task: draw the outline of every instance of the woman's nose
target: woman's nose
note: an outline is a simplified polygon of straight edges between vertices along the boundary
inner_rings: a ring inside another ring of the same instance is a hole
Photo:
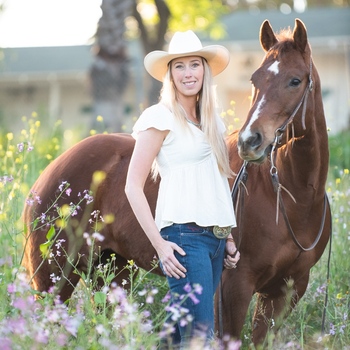
[[[185,70],[185,76],[187,77],[192,76],[192,71],[190,67],[186,67]]]

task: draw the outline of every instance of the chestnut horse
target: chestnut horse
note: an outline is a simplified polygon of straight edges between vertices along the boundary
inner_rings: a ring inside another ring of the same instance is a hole
[[[234,236],[241,254],[237,269],[224,271],[222,277],[222,308],[217,301],[217,314],[222,310],[222,332],[239,338],[252,297],[256,293],[257,301],[253,318],[253,340],[255,344],[262,342],[269,328],[281,321],[280,317],[290,310],[286,303],[291,294],[290,306],[294,307],[306,291],[311,267],[319,260],[328,242],[331,231],[331,215],[325,191],[329,156],[327,131],[322,102],[320,80],[312,59],[304,24],[297,18],[293,32],[287,30],[275,35],[268,21],[263,22],[260,31],[260,43],[266,54],[260,66],[252,75],[252,103],[246,120],[239,132],[228,137],[231,167],[237,174],[245,160],[242,170],[246,185],[239,190],[242,201],[237,204],[238,227],[234,229]]]
[[[234,231],[235,239],[240,246],[241,256],[237,269],[224,271],[223,278],[223,332],[239,337],[250,301],[254,293],[259,292],[258,307],[254,319],[254,342],[261,341],[267,330],[266,319],[276,318],[284,308],[286,278],[294,281],[293,306],[304,293],[307,286],[310,269],[320,257],[328,241],[330,222],[330,212],[327,206],[324,228],[315,248],[304,252],[291,238],[284,219],[280,217],[276,225],[276,194],[271,183],[270,172],[274,175],[275,186],[285,205],[285,211],[298,243],[307,247],[314,241],[320,226],[324,203],[324,195],[328,161],[327,135],[322,106],[319,78],[312,64],[305,28],[298,20],[292,37],[278,42],[267,21],[261,28],[261,42],[267,54],[262,66],[255,72],[252,79],[255,89],[252,106],[247,121],[240,132],[238,142],[236,133],[229,136],[228,141],[232,169],[238,173],[243,158],[249,162],[245,169],[249,176],[246,185],[248,193],[239,212],[239,229]],[[65,152],[51,163],[38,178],[32,188],[24,210],[24,221],[27,227],[24,262],[34,288],[39,291],[47,291],[55,285],[62,300],[69,299],[80,278],[79,272],[89,273],[90,249],[94,249],[92,259],[95,266],[106,261],[113,252],[119,271],[115,279],[118,284],[128,277],[128,272],[122,269],[131,258],[141,268],[150,270],[156,253],[135,218],[124,192],[126,175],[134,144],[133,138],[126,134],[102,134],[87,138]],[[145,186],[146,196],[154,213],[157,196],[158,184],[149,178]],[[310,77],[315,85],[308,98],[303,99],[306,110],[299,109],[293,112],[309,85]],[[104,238],[90,247],[88,235],[98,230]],[[292,140],[285,136],[284,131],[291,122],[295,126]],[[265,159],[269,152],[276,155],[272,159],[274,167]],[[295,204],[283,188],[287,188],[295,199]],[[154,273],[163,274],[159,268],[154,268]],[[277,129],[278,139],[272,153]]]

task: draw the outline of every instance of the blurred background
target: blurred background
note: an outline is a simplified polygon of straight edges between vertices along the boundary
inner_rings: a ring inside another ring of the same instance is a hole
[[[321,77],[324,106],[331,135],[350,130],[350,13],[349,0],[291,0],[285,1],[233,0],[4,0],[0,2],[0,127],[3,131],[20,129],[22,116],[29,116],[34,112],[38,114],[44,128],[50,129],[59,121],[64,128],[86,136],[90,130],[116,132],[129,132],[141,111],[158,100],[160,84],[148,75],[143,66],[143,58],[149,51],[165,49],[174,31],[192,29],[199,35],[204,45],[221,44],[227,47],[231,54],[230,66],[224,72],[215,78],[221,110],[228,112],[238,125],[244,121],[250,104],[250,76],[260,64],[264,55],[259,42],[259,29],[264,20],[268,19],[275,31],[294,26],[295,18],[301,19],[306,25],[315,63]]]

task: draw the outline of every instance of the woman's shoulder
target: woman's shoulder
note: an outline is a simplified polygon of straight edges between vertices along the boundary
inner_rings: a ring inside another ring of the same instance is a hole
[[[144,110],[135,124],[133,130],[135,132],[145,130],[149,128],[153,127],[160,130],[174,130],[174,119],[173,115],[169,109],[164,105],[159,103],[149,107]]]
[[[172,112],[162,103],[157,103],[147,108],[143,111],[141,115],[147,114],[146,115],[150,114],[155,115],[153,114],[163,115],[167,115],[172,116]]]

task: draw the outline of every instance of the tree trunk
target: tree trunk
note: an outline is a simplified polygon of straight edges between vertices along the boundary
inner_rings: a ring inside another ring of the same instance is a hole
[[[168,21],[170,16],[170,12],[168,6],[164,0],[154,0],[158,13],[159,17],[159,21],[157,25],[152,28],[152,33],[149,32],[143,23],[142,18],[137,10],[137,0],[133,0],[134,3],[133,8],[133,15],[138,23],[141,35],[141,40],[145,55],[152,51],[157,50],[162,50],[164,46],[165,42],[165,35],[167,31],[168,27]],[[161,83],[148,75],[147,89],[148,93],[148,106],[158,102]]]
[[[99,21],[94,48],[95,59],[90,70],[90,75],[92,87],[92,93],[94,100],[94,112],[95,116],[92,127],[101,131],[117,132],[122,131],[124,106],[122,97],[129,80],[128,62],[127,45],[124,39],[125,27],[124,19],[130,14],[133,0],[103,0],[101,6],[102,12],[102,16]],[[96,122],[96,116],[102,116],[104,121],[102,125]]]

